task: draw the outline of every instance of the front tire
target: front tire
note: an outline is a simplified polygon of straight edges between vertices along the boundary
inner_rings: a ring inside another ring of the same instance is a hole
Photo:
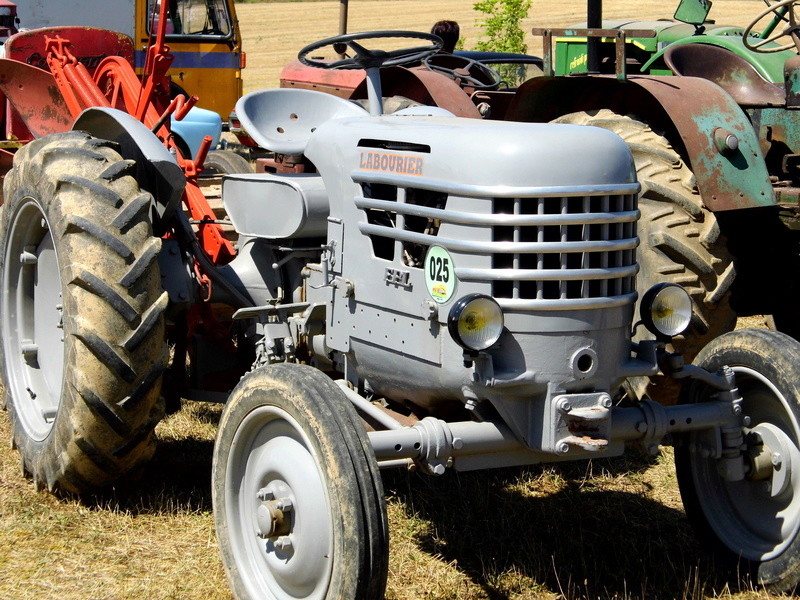
[[[737,573],[747,575],[754,582],[776,592],[792,592],[800,581],[800,471],[800,440],[800,343],[782,333],[766,330],[740,330],[725,335],[712,342],[698,355],[695,364],[714,373],[723,366],[729,366],[735,373],[737,386],[743,397],[743,412],[750,420],[745,432],[750,468],[745,481],[727,482],[718,473],[716,459],[706,456],[701,447],[709,443],[702,433],[687,435],[675,448],[677,478],[686,512],[701,540]],[[683,397],[684,402],[699,402],[709,399],[714,391],[696,382],[686,387]]]
[[[388,535],[386,509],[378,467],[362,425],[351,404],[332,381],[316,369],[302,365],[282,364],[261,368],[246,375],[232,393],[222,417],[214,451],[212,483],[215,524],[223,563],[236,599],[305,600],[363,599],[376,600],[383,597],[388,571]]]
[[[134,164],[121,158],[111,143],[75,131],[37,139],[18,152],[5,184],[5,202],[0,223],[0,336],[0,369],[15,442],[25,470],[40,488],[78,494],[93,492],[138,469],[154,451],[153,429],[164,411],[159,402],[160,377],[165,361],[163,313],[168,297],[161,289],[157,258],[161,241],[153,237],[148,217],[152,197],[141,192],[133,176]]]

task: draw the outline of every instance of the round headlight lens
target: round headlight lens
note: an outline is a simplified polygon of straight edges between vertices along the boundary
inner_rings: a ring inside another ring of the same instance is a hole
[[[448,329],[452,337],[459,345],[468,350],[478,351],[487,349],[496,343],[502,334],[504,326],[504,320],[501,308],[493,298],[480,294],[470,294],[459,299],[452,308],[448,317]]]
[[[692,315],[692,302],[690,297],[683,287],[676,284],[664,283],[652,287],[645,294],[642,300],[640,310],[642,320],[649,331],[661,338],[666,337],[670,338],[685,332],[690,323]]]

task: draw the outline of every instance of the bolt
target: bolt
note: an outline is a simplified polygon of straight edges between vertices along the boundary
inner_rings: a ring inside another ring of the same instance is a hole
[[[293,510],[293,504],[291,499],[287,497],[277,499],[276,504],[276,508],[284,512],[289,512]]]
[[[258,500],[265,501],[274,499],[274,493],[269,489],[265,487],[260,489],[257,493]]]
[[[742,408],[740,405],[736,404],[734,405],[733,406],[733,414],[737,416],[740,416],[742,413]]]
[[[637,431],[641,433],[646,433],[648,429],[647,423],[645,422],[638,422],[636,426]]]
[[[771,456],[771,461],[773,466],[777,469],[781,468],[782,462],[782,458],[781,454],[777,452],[773,452]]]
[[[561,411],[562,411],[566,413],[570,412],[572,410],[572,406],[570,402],[565,399],[563,399],[558,403],[557,408]]]
[[[463,439],[458,437],[454,437],[452,443],[452,445],[455,450],[459,450],[463,448],[464,444]]]
[[[612,401],[610,397],[606,396],[604,396],[601,401],[601,405],[605,408],[611,408],[612,406]]]
[[[745,427],[749,427],[750,426],[752,421],[751,417],[747,416],[746,416],[744,417],[743,418],[742,423]]]
[[[289,550],[294,546],[289,536],[280,536],[274,543],[275,548],[279,550]]]
[[[565,441],[564,443],[563,441],[556,444],[556,452],[560,454],[566,454],[569,450],[569,446]]]

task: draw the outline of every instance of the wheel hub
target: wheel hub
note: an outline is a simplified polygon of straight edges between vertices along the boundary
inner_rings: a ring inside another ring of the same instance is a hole
[[[282,540],[280,545],[275,538],[288,536],[291,530],[291,519],[290,514],[293,507],[293,502],[289,494],[290,490],[284,482],[272,482],[270,485],[258,491],[257,497],[260,502],[256,510],[257,514],[256,519],[258,527],[257,536],[262,539],[272,539],[275,546],[286,550],[292,543],[286,544],[287,540]]]
[[[761,443],[751,457],[751,470],[748,478],[754,481],[763,481],[762,490],[765,495],[771,498],[776,498],[786,492],[791,484],[792,458],[792,441],[782,429],[770,423],[761,423],[754,428],[752,433]]]

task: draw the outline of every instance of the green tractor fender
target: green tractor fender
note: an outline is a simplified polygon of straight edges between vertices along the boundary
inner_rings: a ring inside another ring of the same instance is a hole
[[[743,58],[752,65],[763,78],[774,83],[784,83],[784,64],[788,58],[796,56],[796,52],[789,50],[771,53],[759,53],[749,50],[745,47],[741,36],[712,35],[692,35],[675,41],[656,52],[640,69],[642,73],[648,73],[654,70],[668,70],[664,62],[663,56],[667,48],[672,45],[695,44],[702,44],[711,45],[723,48]]]
[[[692,169],[704,205],[713,212],[776,205],[776,200],[756,135],[745,113],[722,88],[704,79],[672,76],[633,76],[624,81],[612,77],[599,76],[595,77],[541,77],[530,80],[520,87],[506,114],[506,120],[530,122],[548,122],[569,113],[607,109],[623,115],[633,115],[664,135]]]

